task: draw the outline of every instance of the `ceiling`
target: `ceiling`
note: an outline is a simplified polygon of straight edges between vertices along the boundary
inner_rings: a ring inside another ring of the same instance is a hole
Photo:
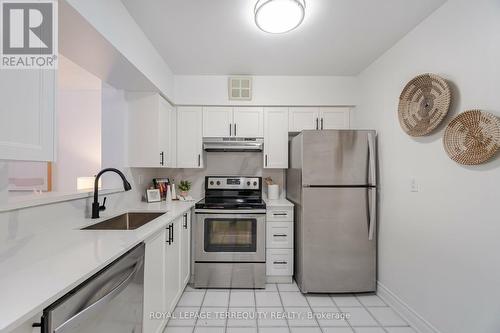
[[[266,34],[257,28],[253,20],[253,10],[256,0],[121,0],[175,74],[212,75],[244,74],[255,75],[357,75],[431,13],[447,0],[306,0],[306,18],[299,28],[289,33],[278,35]]]

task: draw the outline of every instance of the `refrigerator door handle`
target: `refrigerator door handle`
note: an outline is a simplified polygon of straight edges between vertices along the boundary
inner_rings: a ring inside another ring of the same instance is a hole
[[[376,166],[375,145],[375,137],[372,133],[368,133],[368,139],[369,159],[369,174],[371,182],[370,185],[376,185],[377,181],[376,180]]]
[[[370,188],[369,190],[368,188],[369,196],[369,225],[368,236],[368,240],[373,240],[375,230],[376,226],[377,212],[377,189],[375,188]]]

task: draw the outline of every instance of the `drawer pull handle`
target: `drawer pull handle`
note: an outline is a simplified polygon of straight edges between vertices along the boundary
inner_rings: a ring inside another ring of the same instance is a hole
[[[287,235],[285,234],[275,234],[272,236],[277,237],[287,237]]]
[[[281,265],[285,265],[289,263],[286,261],[274,261],[273,264],[278,265],[278,264]]]
[[[289,214],[285,213],[273,213],[274,216],[286,216]]]

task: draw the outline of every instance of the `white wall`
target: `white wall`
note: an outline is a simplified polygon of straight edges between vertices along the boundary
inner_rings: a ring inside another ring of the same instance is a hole
[[[232,153],[210,152],[205,155],[206,161],[204,169],[158,169],[157,177],[171,177],[177,185],[181,180],[188,180],[192,182],[192,189],[189,194],[195,198],[202,198],[204,195],[204,176],[231,175],[271,177],[276,183],[280,185],[280,189],[283,190],[285,172],[281,169],[263,169],[263,160],[262,153],[242,153],[236,152]],[[267,191],[265,185],[263,190]]]
[[[175,103],[182,105],[271,105],[283,105],[287,106],[296,105],[342,105],[349,106],[358,104],[359,89],[357,77],[323,76],[253,76],[253,97],[251,101],[228,101],[228,76],[175,76]]]
[[[498,206],[500,195],[500,158],[483,166],[467,167],[458,165],[448,158],[442,146],[443,126],[431,136],[418,139],[408,137],[400,128],[397,115],[398,97],[406,82],[420,73],[431,72],[441,75],[452,83],[454,104],[446,123],[456,114],[470,108],[480,108],[500,115],[500,2],[496,0],[450,0],[362,73],[360,79],[362,95],[356,118],[356,125],[360,127],[375,127],[379,132],[381,183],[379,254],[379,281],[440,331],[448,333],[500,333],[500,220]],[[414,176],[421,190],[417,193],[410,193],[410,180]]]
[[[101,164],[101,83],[99,79],[64,57],[60,56],[59,60],[57,106],[57,140],[56,161],[53,165],[53,190],[59,192],[75,192],[77,188],[77,177],[90,177],[100,170]]]
[[[81,15],[131,63],[168,98],[172,100],[174,93],[174,82],[173,75],[169,67],[137,24],[120,0],[65,0]],[[107,59],[101,59],[105,63]]]

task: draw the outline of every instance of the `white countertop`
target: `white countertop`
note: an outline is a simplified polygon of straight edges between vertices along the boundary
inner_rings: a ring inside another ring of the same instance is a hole
[[[294,204],[286,199],[285,198],[281,198],[276,200],[271,200],[266,197],[263,198],[263,199],[266,204],[267,207],[294,207]]]
[[[194,206],[196,201],[186,202],[177,201],[169,203],[139,203],[133,208],[108,213],[99,220],[82,219],[81,224],[78,228],[73,227],[54,229],[28,237],[11,241],[2,241],[0,248],[4,258],[0,257],[0,332],[8,332],[34,316],[59,298],[135,246],[159,231],[172,221]],[[136,212],[167,212],[165,215],[135,230],[125,231],[103,230],[79,230],[79,228],[93,224],[102,220],[129,211]]]

